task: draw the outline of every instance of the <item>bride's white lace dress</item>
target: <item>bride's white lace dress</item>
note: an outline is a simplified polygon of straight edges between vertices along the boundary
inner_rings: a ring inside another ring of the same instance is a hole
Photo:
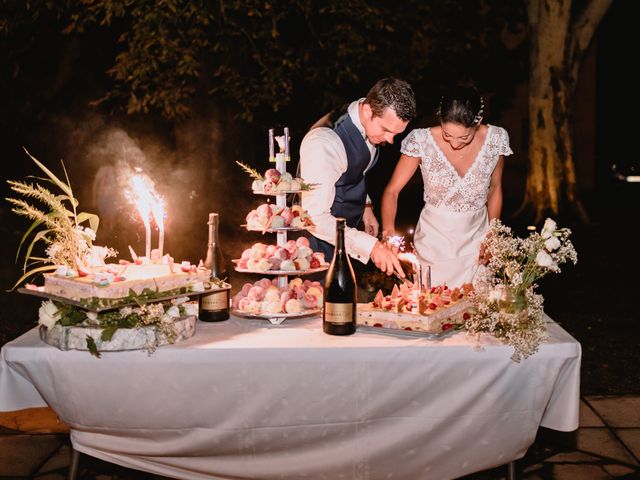
[[[424,184],[424,205],[414,235],[414,244],[418,258],[425,264],[431,266],[431,285],[445,284],[453,287],[473,281],[479,269],[478,257],[480,245],[488,228],[487,198],[491,176],[501,155],[506,156],[513,153],[509,145],[508,133],[501,127],[488,125],[485,141],[468,171],[461,177],[435,141],[429,128],[413,130],[402,142],[401,153],[422,159],[420,166]]]

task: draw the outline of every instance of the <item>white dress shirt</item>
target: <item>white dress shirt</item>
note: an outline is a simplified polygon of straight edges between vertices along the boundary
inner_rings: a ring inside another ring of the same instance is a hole
[[[305,182],[318,184],[311,191],[302,193],[302,206],[309,214],[315,226],[308,230],[316,237],[335,246],[336,232],[336,218],[330,213],[335,197],[335,184],[346,171],[348,166],[346,150],[340,138],[332,129],[324,127],[312,128],[305,136],[300,146],[300,173]],[[347,227],[345,231],[346,248],[349,255],[366,264],[369,260],[370,254],[378,239],[355,228]],[[351,103],[348,108],[348,113],[353,123],[364,138],[371,153],[371,161],[363,174],[371,168],[376,149],[367,139],[359,117],[359,104],[365,100],[361,99]]]

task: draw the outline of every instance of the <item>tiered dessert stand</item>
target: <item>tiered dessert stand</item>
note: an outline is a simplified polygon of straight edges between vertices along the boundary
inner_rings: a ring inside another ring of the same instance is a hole
[[[319,267],[305,270],[273,270],[263,271],[240,268],[236,265],[234,269],[239,272],[266,275],[277,275],[277,287],[282,289],[288,286],[290,276],[307,275],[327,270],[329,265],[325,263]],[[289,145],[289,129],[284,127],[284,151],[274,155],[274,129],[269,129],[269,161],[275,164],[275,168],[282,174],[286,173],[286,163],[290,160]],[[234,310],[234,314],[245,317],[266,319],[274,325],[280,324],[289,318],[298,318],[319,313],[321,308],[304,310],[298,313],[250,313]],[[262,233],[276,233],[278,247],[284,248],[288,240],[287,236],[289,231],[302,231],[306,228],[291,227],[269,228],[262,230],[246,227],[250,231],[258,231]],[[303,190],[289,190],[270,193],[263,193],[253,192],[262,195],[276,196],[276,207],[287,208],[287,196],[291,194],[301,194]]]

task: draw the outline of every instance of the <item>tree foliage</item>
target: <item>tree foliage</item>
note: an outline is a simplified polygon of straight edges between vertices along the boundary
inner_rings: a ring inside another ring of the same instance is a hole
[[[168,118],[183,118],[201,100],[209,96],[228,103],[246,120],[255,121],[277,112],[281,115],[296,117],[310,110],[322,111],[362,93],[378,78],[390,75],[403,77],[414,84],[421,103],[431,109],[443,86],[453,81],[472,79],[483,89],[503,93],[522,66],[518,56],[504,41],[505,31],[523,18],[522,5],[488,0],[422,2],[413,0],[400,3],[390,0],[284,0],[277,2],[254,0],[89,0],[56,2],[33,0],[29,2],[14,2],[12,11],[4,25],[5,40],[39,21],[55,19],[54,25],[69,37],[90,38],[100,30],[116,41],[94,55],[109,56],[112,60],[108,73],[112,81],[93,104],[123,105],[129,113],[159,113]],[[20,64],[24,59],[15,56],[14,64]],[[36,38],[39,34],[34,28],[30,34]]]
[[[422,117],[432,112],[445,86],[462,81],[472,81],[489,97],[493,113],[510,102],[515,86],[530,76],[530,165],[523,208],[532,206],[538,219],[546,212],[557,213],[563,197],[581,210],[574,169],[572,120],[573,98],[582,58],[596,27],[612,0],[521,0],[509,3],[498,0],[439,1],[407,0],[282,0],[278,2],[259,0],[36,0],[4,0],[6,13],[0,21],[1,79],[6,102],[18,116],[38,115],[38,106],[75,92],[63,89],[78,82],[76,65],[90,65],[88,77],[95,76],[90,105],[104,109],[123,109],[130,114],[159,115],[171,121],[182,120],[209,99],[248,122],[272,126],[274,115],[286,124],[307,124],[329,109],[362,95],[376,79],[392,75],[407,79],[415,88]],[[545,129],[536,128],[544,117]]]

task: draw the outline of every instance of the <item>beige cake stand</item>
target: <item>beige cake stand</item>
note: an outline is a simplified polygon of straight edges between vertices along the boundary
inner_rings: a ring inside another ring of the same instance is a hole
[[[99,327],[65,326],[56,323],[51,329],[40,325],[40,338],[46,343],[62,350],[89,350],[87,343],[87,338],[92,337],[99,352],[135,350],[144,350],[153,351],[156,347],[185,340],[194,335],[197,321],[195,314],[175,319],[174,328],[175,336],[171,341],[154,326],[134,328],[118,328],[109,341],[102,341],[101,336],[104,329]]]

